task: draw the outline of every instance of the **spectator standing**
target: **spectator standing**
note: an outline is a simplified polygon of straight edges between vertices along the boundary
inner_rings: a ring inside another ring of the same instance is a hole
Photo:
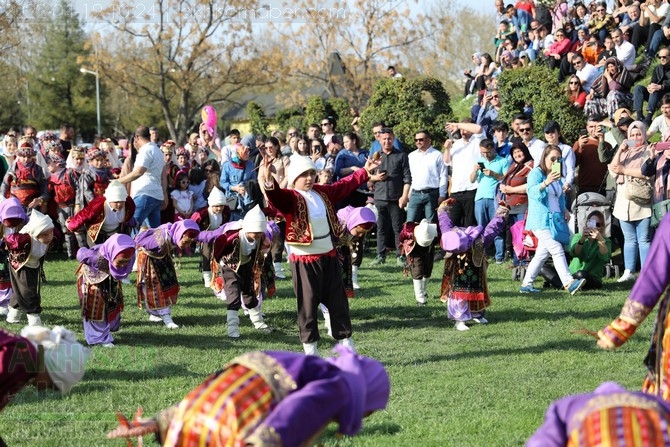
[[[335,181],[352,174],[364,166],[369,154],[367,150],[361,149],[360,137],[355,132],[348,132],[343,137],[344,150],[340,151],[337,155],[335,160],[334,173]],[[344,201],[344,203],[338,204],[338,208],[348,205],[355,207],[360,207],[366,205],[368,194],[365,184],[363,186]]]
[[[428,222],[433,223],[437,222],[436,210],[439,205],[447,196],[448,177],[447,168],[443,161],[441,152],[432,147],[431,134],[426,130],[420,130],[415,135],[415,142],[417,149],[409,154],[408,158],[411,177],[411,190],[407,210],[407,222],[419,223],[424,217]]]
[[[600,194],[604,194],[604,180],[607,173],[607,167],[600,160],[599,155],[600,147],[603,146],[601,150],[610,150],[611,146],[604,139],[604,135],[602,127],[599,122],[601,120],[596,116],[588,116],[587,122],[586,134],[580,136],[573,146],[573,150],[575,154],[576,166],[577,171],[576,178],[577,194],[581,194],[585,192],[595,192]]]
[[[519,127],[519,133],[521,136],[523,142],[526,146],[533,157],[536,167],[538,164],[545,146],[545,142],[535,137],[534,132],[533,120],[531,118],[527,118]]]
[[[321,120],[321,128],[323,135],[322,139],[325,145],[328,146],[332,138],[335,134],[335,130],[336,124],[335,120],[331,115]]]
[[[550,120],[545,124],[544,131],[545,139],[548,144],[556,145],[561,149],[562,155],[562,175],[561,179],[563,184],[563,188],[565,193],[572,189],[575,177],[575,155],[572,147],[564,143],[561,133],[560,126],[556,121]]]
[[[487,136],[492,136],[492,125],[497,119],[502,106],[498,90],[496,88],[484,96],[482,103],[477,115],[476,123],[482,127]]]

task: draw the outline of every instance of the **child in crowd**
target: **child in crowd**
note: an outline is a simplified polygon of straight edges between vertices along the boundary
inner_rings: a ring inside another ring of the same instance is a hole
[[[229,221],[231,212],[229,208],[225,205],[226,201],[225,195],[219,188],[214,187],[210,193],[207,202],[209,206],[197,209],[194,214],[190,217],[199,227],[200,231],[215,230]],[[212,247],[212,243],[202,243],[200,248],[202,273],[205,287],[210,288],[212,284],[211,257]]]
[[[10,234],[5,236],[5,242],[9,252],[10,272],[10,279],[13,292],[7,316],[7,323],[20,323],[22,313],[27,314],[29,326],[41,326],[41,279],[42,259],[45,255],[52,240],[54,226],[51,218],[34,209],[27,224],[17,233]]]
[[[456,321],[455,328],[461,332],[470,329],[464,322],[471,321],[485,325],[488,321],[484,317],[486,307],[491,306],[486,277],[487,265],[485,249],[492,244],[496,236],[500,234],[505,229],[505,222],[509,209],[500,205],[495,216],[489,223],[485,229],[480,226],[463,228],[454,226],[450,216],[451,206],[455,203],[455,199],[451,198],[444,201],[438,209],[438,218],[441,235],[441,248],[446,251],[442,284],[441,301],[447,301],[448,318]]]
[[[194,196],[193,191],[189,190],[189,180],[187,171],[179,170],[174,180],[175,188],[170,194],[174,210],[174,221],[184,220],[189,218],[193,212],[194,206]]]
[[[84,169],[80,178],[80,185],[76,201],[75,212],[79,212],[94,199],[103,195],[111,179],[111,175],[110,168],[104,166],[107,154],[97,147],[91,147],[86,154],[88,168]]]
[[[26,213],[18,200],[12,197],[0,203],[0,237],[2,241],[0,244],[0,316],[6,316],[9,311],[9,304],[13,294],[10,277],[10,268],[8,255],[9,255],[4,239],[8,235],[17,232],[27,220]]]
[[[433,223],[429,223],[425,218],[420,223],[410,222],[405,223],[399,237],[400,242],[402,246],[402,255],[406,257],[406,268],[412,276],[414,288],[415,298],[418,306],[426,306],[428,296],[427,289],[428,281],[432,273],[434,258],[434,244],[435,240],[438,236],[437,225]]]
[[[135,204],[132,198],[128,196],[126,187],[117,181],[111,181],[103,195],[94,199],[83,209],[66,222],[68,230],[75,233],[85,228],[89,246],[103,243],[112,235],[116,233],[129,234],[136,225],[134,218]]]
[[[183,147],[179,147],[175,152],[177,159],[177,165],[180,171],[185,171],[187,174],[191,167],[191,165],[189,161],[190,157],[188,150]]]
[[[365,239],[366,235],[374,226],[376,222],[376,217],[374,213],[370,208],[364,207],[353,208],[351,205],[341,209],[337,212],[337,216],[340,222],[346,229],[341,240],[340,249],[340,256],[342,260],[343,270],[343,278],[348,296],[354,297],[354,290],[360,289],[358,281],[358,271],[361,264],[364,253]]]
[[[77,260],[81,263],[75,274],[78,278],[77,287],[82,314],[85,338],[89,345],[99,344],[105,347],[114,347],[114,339],[111,333],[118,331],[124,306],[121,281],[127,278],[131,271],[135,260],[135,242],[130,236],[122,234],[114,234],[102,244],[87,248],[80,248],[77,254]]]
[[[208,205],[207,200],[207,196],[205,193],[207,183],[204,171],[199,167],[189,169],[188,179],[189,177],[189,190],[193,192],[194,202],[194,209],[198,210]]]
[[[11,196],[17,198],[23,207],[28,211],[30,209],[43,209],[47,202],[48,198],[48,191],[47,182],[44,171],[35,162],[35,153],[34,146],[30,138],[22,137],[19,146],[15,163],[9,168],[0,187],[0,194],[3,198]]]
[[[47,156],[48,167],[50,175],[48,181],[48,190],[55,206],[55,217],[60,224],[61,228],[65,234],[65,238],[67,253],[69,259],[75,259],[77,247],[77,242],[74,234],[67,230],[67,222],[74,214],[74,210],[78,185],[77,181],[78,177],[71,169],[66,168],[66,160],[52,153]],[[50,209],[54,206],[50,204]]]
[[[261,332],[270,333],[273,329],[264,322],[258,298],[261,294],[263,270],[266,258],[272,242],[272,228],[258,205],[248,211],[243,220],[230,223],[222,227],[223,233],[214,240],[212,252],[212,272],[220,264],[219,277],[214,282],[214,288],[216,292],[224,291],[227,303],[227,328],[228,336],[232,338],[239,338],[239,310],[242,306],[243,301],[254,327]]]

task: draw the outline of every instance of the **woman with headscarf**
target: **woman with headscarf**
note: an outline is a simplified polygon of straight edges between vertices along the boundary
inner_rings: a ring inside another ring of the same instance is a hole
[[[138,307],[145,310],[149,315],[149,320],[153,322],[163,322],[168,329],[178,329],[171,316],[171,307],[176,303],[180,288],[171,254],[177,249],[182,250],[190,247],[192,241],[205,242],[211,242],[221,231],[223,227],[213,231],[200,232],[198,225],[192,219],[186,219],[180,222],[164,224],[154,229],[148,229],[140,232],[135,238],[137,249],[137,289]]]
[[[606,59],[604,72],[594,80],[592,84],[585,104],[584,111],[587,116],[594,115],[602,116],[606,114],[612,120],[615,111],[632,103],[632,94],[630,90],[634,82],[634,78],[623,65],[620,60],[615,57]]]
[[[638,253],[640,258],[640,266],[643,267],[650,247],[650,230],[652,186],[648,178],[642,174],[642,164],[646,158],[647,140],[645,123],[636,120],[628,127],[628,138],[620,145],[609,166],[609,173],[616,179],[617,191],[614,207],[613,214],[619,220],[624,239],[623,253],[625,270],[618,281],[623,282],[635,279]]]
[[[119,427],[108,434],[108,438],[139,436],[155,433],[161,446],[204,445],[201,440],[207,440],[209,445],[262,446],[312,446],[330,422],[339,424],[338,434],[353,436],[361,430],[363,417],[386,407],[390,392],[390,381],[383,365],[376,360],[358,355],[348,349],[338,347],[339,357],[324,359],[295,353],[276,351],[251,352],[235,358],[220,371],[211,375],[200,385],[188,393],[180,403],[161,412],[152,419],[140,419],[141,413],[132,422],[121,416]]]
[[[104,347],[114,347],[112,332],[118,331],[124,306],[121,281],[131,273],[136,254],[134,241],[130,236],[123,234],[114,234],[102,244],[96,245],[91,248],[80,248],[77,254],[77,260],[81,263],[75,274],[78,278],[77,283],[77,288],[82,314],[85,338],[89,345],[100,344]]]
[[[642,166],[641,170],[642,174],[653,179],[652,204],[652,211],[651,226],[655,228],[667,211],[668,207],[667,201],[670,200],[670,150],[664,149],[660,149],[657,153],[657,144],[650,144],[648,147],[648,157]],[[663,133],[662,141],[667,144],[658,147],[662,148],[670,144],[670,129]],[[663,203],[666,205],[659,205]]]
[[[242,141],[234,146],[234,152],[230,161],[224,162],[221,168],[220,186],[230,200],[230,204],[236,201],[236,205],[230,206],[233,213],[232,220],[237,220],[243,217],[246,211],[246,207],[251,201],[250,191],[247,191],[248,182],[257,178],[257,173],[254,163],[250,158],[251,153],[255,145],[248,134]]]

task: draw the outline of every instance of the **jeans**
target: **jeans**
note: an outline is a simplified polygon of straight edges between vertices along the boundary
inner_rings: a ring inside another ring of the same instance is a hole
[[[668,92],[664,90],[657,91],[650,94],[647,90],[647,86],[635,85],[633,92],[633,111],[642,114],[644,100],[648,101],[646,110],[651,114],[659,107],[659,102],[663,95]]]
[[[407,214],[407,221],[419,223],[424,218],[429,222],[437,222],[436,215],[436,211],[439,194],[439,189],[418,191],[412,190],[406,210]]]
[[[485,228],[488,224],[494,218],[497,207],[496,200],[492,199],[483,198],[475,201],[474,205],[475,207],[475,215],[477,222],[477,224]],[[496,261],[502,261],[504,256],[504,239],[500,235],[495,237],[494,241],[495,251],[495,257]]]
[[[666,38],[664,34],[662,29],[660,29],[655,31],[651,39],[649,46],[646,50],[645,53],[648,57],[653,58],[660,49],[661,45],[666,46],[670,44],[670,40]]]
[[[644,265],[650,245],[650,218],[646,218],[638,221],[628,221],[620,220],[620,226],[623,233],[624,239],[623,253],[624,257],[624,268],[632,272],[636,272],[638,250],[639,251],[640,261],[640,268]]]
[[[138,226],[144,225],[144,221],[148,219],[148,226],[151,228],[157,228],[160,224],[160,213],[163,201],[146,195],[138,195],[133,199],[135,203],[136,207],[134,218]]]

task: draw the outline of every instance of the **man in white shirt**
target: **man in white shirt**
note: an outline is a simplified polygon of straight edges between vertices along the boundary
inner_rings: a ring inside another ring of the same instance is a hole
[[[149,128],[145,126],[139,126],[136,131],[133,143],[138,150],[134,166],[132,171],[118,180],[124,184],[131,183],[131,195],[136,205],[134,217],[138,225],[143,225],[147,219],[149,227],[154,228],[160,226],[160,212],[167,204],[167,179],[164,173],[164,160],[162,152],[156,144],[151,141]]]
[[[542,154],[546,143],[534,136],[534,130],[532,118],[528,118],[519,125],[519,133],[523,142],[529,150],[530,153],[535,163],[535,166],[539,166],[539,163],[542,158]]]
[[[415,135],[416,150],[409,154],[409,166],[412,180],[409,201],[407,207],[407,221],[419,223],[424,218],[430,222],[437,222],[436,209],[441,202],[446,199],[448,180],[447,168],[443,161],[441,152],[432,147],[430,133],[425,130],[420,130]]]
[[[623,35],[620,29],[616,28],[610,33],[615,45],[615,49],[617,57],[622,63],[626,69],[630,69],[631,67],[635,65],[636,51],[634,46],[630,42],[623,40]]]
[[[590,64],[585,62],[584,58],[581,55],[577,54],[573,56],[572,63],[576,70],[576,75],[580,80],[585,91],[589,94],[591,86],[593,82],[599,75],[599,70],[594,66]]]
[[[480,157],[479,142],[485,138],[481,126],[475,124],[471,118],[465,118],[459,123],[447,123],[446,127],[451,133],[460,132],[462,137],[458,141],[447,140],[444,144],[445,152],[443,158],[445,164],[452,166],[450,197],[457,201],[452,207],[452,212],[450,216],[455,226],[464,227],[477,225],[474,212],[474,201],[478,182],[470,182],[469,174],[472,166],[478,162]]]

